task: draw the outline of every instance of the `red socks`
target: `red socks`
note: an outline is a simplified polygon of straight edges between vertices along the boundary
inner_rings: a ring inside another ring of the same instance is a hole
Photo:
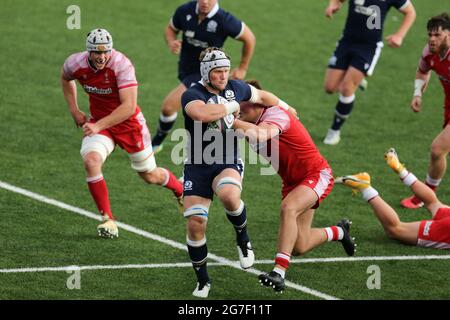
[[[110,205],[107,186],[102,174],[94,177],[87,177],[86,181],[87,181],[90,192],[94,200],[101,215],[107,214],[110,219],[114,219],[110,207]]]

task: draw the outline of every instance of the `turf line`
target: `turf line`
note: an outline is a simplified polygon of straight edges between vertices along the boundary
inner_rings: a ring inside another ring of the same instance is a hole
[[[0,181],[0,188],[34,199],[41,202],[55,206],[68,211],[76,213],[95,220],[101,221],[101,217],[99,215],[77,207],[43,196],[25,189]],[[127,224],[119,222],[117,222],[118,227],[128,231],[159,242],[184,251],[187,251],[186,245],[137,228]],[[286,286],[311,295],[327,300],[338,300],[339,298],[318,291],[289,281],[285,281]],[[258,275],[263,272],[253,268],[243,270],[238,263],[222,257],[209,253],[207,258],[239,270]]]
[[[0,273],[23,273],[44,272],[48,272],[84,270],[104,270],[127,269],[139,269],[162,268],[188,268],[192,267],[191,263],[182,262],[178,263],[143,264],[110,265],[75,266],[51,267],[16,268],[12,269],[0,269]],[[376,256],[356,257],[340,258],[342,257],[330,258],[293,259],[290,263],[322,263],[345,262],[374,261],[395,261],[428,260],[450,260],[450,255],[429,255],[425,256],[415,255],[409,256]],[[272,264],[274,260],[255,260],[255,265],[260,264]],[[212,262],[207,264],[210,266],[226,266],[229,264],[218,262]],[[237,260],[235,263],[238,264]]]

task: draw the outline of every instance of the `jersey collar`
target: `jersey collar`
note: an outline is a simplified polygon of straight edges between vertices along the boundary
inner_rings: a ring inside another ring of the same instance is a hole
[[[208,14],[208,15],[205,17],[210,19],[211,18],[218,12],[219,8],[219,6],[217,2],[216,4]],[[196,5],[195,11],[198,16],[198,2]]]

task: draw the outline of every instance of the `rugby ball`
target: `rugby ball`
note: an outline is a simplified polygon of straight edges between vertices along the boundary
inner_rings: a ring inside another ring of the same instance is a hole
[[[217,130],[222,132],[226,132],[228,130],[232,130],[234,124],[235,118],[233,114],[229,114],[224,117],[215,121],[209,123],[208,125],[208,129]],[[215,104],[223,104],[228,102],[228,100],[221,96],[217,95],[215,95],[208,100],[208,103]]]

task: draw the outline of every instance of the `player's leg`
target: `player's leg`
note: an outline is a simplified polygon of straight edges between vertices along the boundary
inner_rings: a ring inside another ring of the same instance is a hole
[[[434,140],[431,145],[430,152],[430,160],[426,183],[431,189],[435,190],[439,185],[446,171],[447,165],[447,156],[450,151],[450,125],[446,125],[446,126],[441,132]]]
[[[242,181],[240,168],[226,168],[219,173],[213,180],[212,187],[218,198],[219,198],[223,205],[228,219],[233,226],[236,234],[236,240],[238,253],[241,267],[245,269],[250,268],[254,262],[254,256],[247,229],[247,212],[245,204],[241,199]]]
[[[407,170],[405,166],[400,162],[398,155],[394,148],[390,148],[389,150],[385,152],[384,157],[389,167],[396,173],[397,173],[400,179],[406,186],[410,188],[416,198],[421,202],[423,202],[432,215],[433,218],[438,209],[444,206],[438,199],[434,191],[426,184],[417,179],[415,175],[411,172]]]
[[[356,192],[361,192],[364,200],[368,202],[371,206],[375,215],[383,227],[386,233],[390,238],[402,241],[407,244],[414,245],[417,243],[417,238],[420,222],[407,223],[401,222],[395,210],[384,201],[379,195],[377,191],[371,186],[369,173],[360,173],[358,174],[345,176],[336,178],[336,183],[341,183],[351,188]]]
[[[184,203],[185,208],[184,215],[187,219],[187,234],[186,238],[189,257],[192,263],[197,279],[197,286],[193,292],[193,296],[205,298],[208,296],[211,285],[211,282],[207,270],[207,258],[208,252],[206,240],[206,231],[209,207],[211,203],[211,199],[205,198],[198,196],[185,196]]]
[[[342,126],[346,120],[350,115],[353,108],[355,97],[355,92],[359,84],[365,75],[359,70],[351,66],[346,72],[339,89],[340,94],[338,102],[335,108],[335,113],[331,127],[324,142],[324,143],[332,145],[339,143],[340,139],[340,131]]]
[[[153,149],[157,154],[162,148],[162,144],[164,140],[174,125],[177,118],[178,112],[181,107],[181,98],[182,94],[186,91],[186,86],[182,83],[181,83],[171,91],[165,98],[162,103],[160,116],[157,131],[152,140]]]
[[[114,149],[114,141],[109,137],[102,134],[97,134],[91,137],[85,136],[83,139],[80,153],[82,157],[87,176],[86,180],[92,197],[102,217],[103,221],[97,228],[99,236],[107,238],[118,237],[118,230],[111,210],[108,189],[102,173],[102,165],[109,155]]]
[[[324,85],[324,89],[327,94],[333,94],[339,91],[341,84],[346,72],[347,71],[343,69],[327,68],[325,76]]]

